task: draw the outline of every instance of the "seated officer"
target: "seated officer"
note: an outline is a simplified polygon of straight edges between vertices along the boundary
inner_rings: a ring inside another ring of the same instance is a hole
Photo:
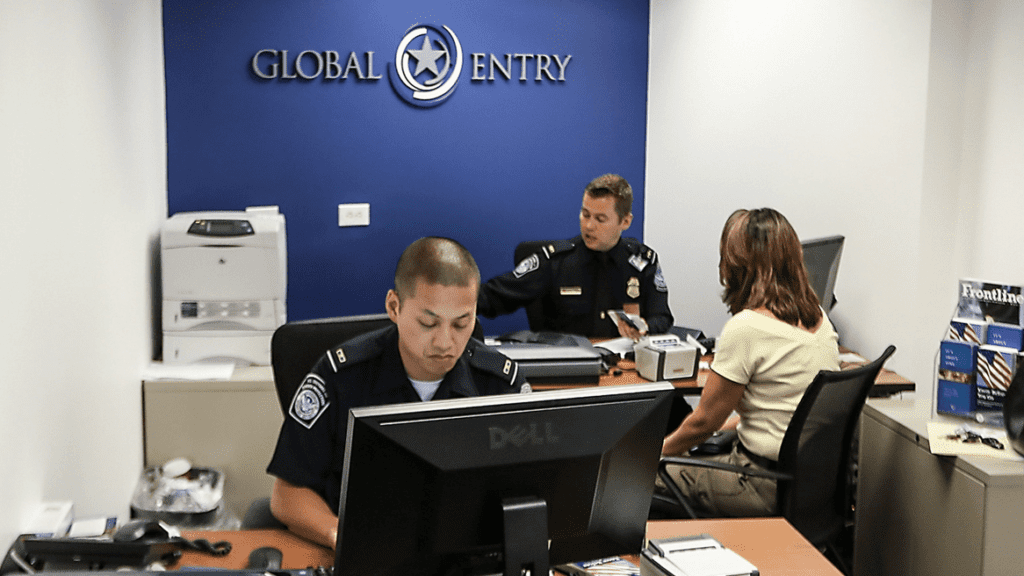
[[[650,333],[666,333],[674,322],[669,308],[667,288],[655,251],[632,238],[623,238],[622,234],[631,224],[632,189],[623,177],[607,173],[591,181],[585,188],[579,217],[581,235],[569,240],[554,242],[520,262],[514,270],[487,281],[480,289],[478,312],[488,318],[510,313],[537,300],[542,304],[545,325],[532,330],[568,333],[591,337],[640,337],[642,333],[622,322],[614,323],[605,316],[608,309],[620,309],[644,318]]]
[[[271,497],[272,514],[299,535],[330,548],[336,545],[341,479],[349,409],[356,407],[528,391],[516,364],[471,337],[476,321],[476,304],[481,274],[468,250],[453,240],[432,237],[416,240],[401,254],[395,274],[395,287],[386,294],[385,307],[394,325],[357,337],[328,351],[315,365],[297,391],[282,428],[268,472],[276,478]]]

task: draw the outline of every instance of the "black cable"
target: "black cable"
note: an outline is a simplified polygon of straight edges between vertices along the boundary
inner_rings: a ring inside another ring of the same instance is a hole
[[[185,538],[176,538],[172,540],[179,546],[186,549],[200,552],[216,556],[224,556],[231,552],[232,545],[229,541],[220,541],[212,543],[206,539],[199,539],[192,541]]]

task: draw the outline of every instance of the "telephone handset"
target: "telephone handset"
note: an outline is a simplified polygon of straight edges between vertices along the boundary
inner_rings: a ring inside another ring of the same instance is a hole
[[[180,532],[161,522],[154,520],[137,519],[128,522],[116,530],[111,538],[116,542],[155,541],[167,541],[174,537],[180,536]]]
[[[23,535],[16,539],[3,563],[0,574],[11,572],[23,572],[30,573],[41,570],[115,570],[122,567],[142,568],[158,561],[171,566],[180,558],[183,549],[195,550],[218,556],[230,553],[231,543],[224,541],[212,543],[205,539],[191,540],[181,537],[178,530],[159,521],[138,519],[130,521],[115,531],[112,537],[66,537],[58,538]]]

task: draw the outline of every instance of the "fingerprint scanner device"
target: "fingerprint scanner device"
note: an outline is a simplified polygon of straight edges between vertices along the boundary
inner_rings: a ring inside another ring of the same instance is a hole
[[[653,381],[692,378],[697,374],[701,353],[697,346],[687,342],[683,342],[679,337],[673,334],[645,336],[634,347],[634,353],[637,370],[641,377]]]
[[[286,322],[286,282],[287,267],[285,221],[277,206],[248,208],[244,211],[178,212],[165,221],[161,231],[163,362],[176,364],[230,361],[240,365],[270,365],[270,339],[276,328]]]

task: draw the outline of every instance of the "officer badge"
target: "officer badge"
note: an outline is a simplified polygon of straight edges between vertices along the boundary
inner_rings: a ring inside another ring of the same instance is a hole
[[[307,429],[311,429],[314,424],[326,410],[330,403],[327,399],[325,382],[316,374],[309,374],[297,391],[290,407],[289,414],[294,420]]]
[[[626,292],[629,297],[634,299],[638,298],[640,294],[639,281],[637,277],[631,277],[627,283],[627,288]]]
[[[529,257],[521,261],[514,270],[513,273],[516,278],[519,278],[539,268],[539,255],[534,254]]]

